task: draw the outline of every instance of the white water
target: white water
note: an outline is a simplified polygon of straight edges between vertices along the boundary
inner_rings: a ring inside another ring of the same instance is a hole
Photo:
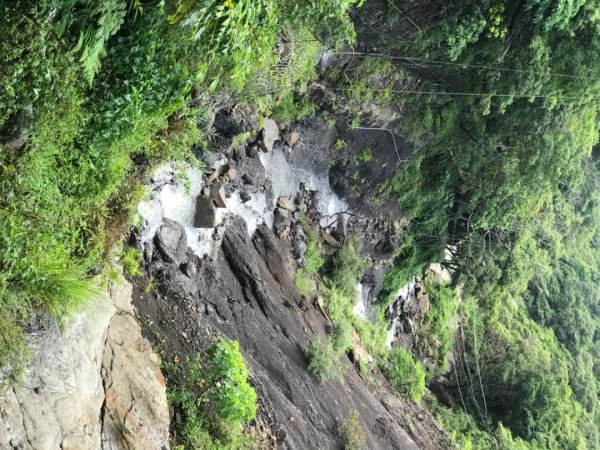
[[[325,216],[321,221],[321,226],[325,226],[333,221],[330,217],[338,213],[349,210],[346,202],[338,197],[331,189],[329,182],[326,176],[318,176],[303,169],[292,167],[288,162],[282,150],[280,149],[275,149],[267,153],[260,153],[259,157],[265,169],[267,178],[271,179],[274,199],[276,200],[281,196],[293,196],[298,190],[301,182],[310,190],[316,191],[320,192],[318,210]]]
[[[391,347],[394,341],[397,328],[400,322],[399,317],[400,311],[394,311],[393,307],[399,300],[404,299],[408,301],[414,300],[416,296],[415,290],[416,284],[416,279],[413,278],[410,282],[398,290],[394,302],[390,306],[388,311],[393,317],[390,328],[388,331],[387,346]]]
[[[175,171],[171,165],[165,164],[156,169],[152,176],[152,181],[148,187],[151,191],[150,200],[139,202],[138,211],[143,219],[141,240],[142,244],[152,239],[165,217],[181,224],[185,229],[188,245],[200,258],[206,254],[213,255],[220,244],[221,233],[214,237],[215,229],[198,228],[194,227],[195,206],[196,200],[205,184],[202,172],[192,168],[185,169],[188,183],[177,181]],[[307,188],[321,192],[318,209],[323,216],[322,226],[333,220],[328,217],[348,209],[347,204],[332,192],[327,177],[319,177],[305,170],[292,167],[288,162],[282,150],[276,149],[268,153],[260,153],[260,159],[265,169],[267,178],[271,181],[274,202],[281,196],[292,196],[298,191],[301,181]],[[267,193],[263,192],[252,193],[250,200],[244,203],[240,200],[240,191],[235,191],[226,201],[226,208],[217,208],[217,222],[220,223],[228,217],[239,216],[246,222],[248,233],[251,237],[258,226],[264,222],[271,228],[273,223],[273,210],[268,206]],[[224,164],[226,160],[220,160],[213,165],[213,169]]]
[[[362,283],[358,282],[356,286],[356,292],[355,296],[353,309],[353,313],[363,319],[367,320],[367,308],[364,301],[363,296],[363,288]]]
[[[138,211],[144,220],[141,239],[142,244],[152,239],[161,224],[163,218],[171,219],[181,224],[185,229],[188,245],[197,255],[211,254],[213,244],[212,235],[214,230],[194,228],[195,200],[204,185],[201,172],[192,168],[187,168],[186,173],[189,185],[187,190],[183,183],[175,181],[175,171],[169,164],[158,167],[152,177],[152,192],[149,200],[140,202],[138,206]]]

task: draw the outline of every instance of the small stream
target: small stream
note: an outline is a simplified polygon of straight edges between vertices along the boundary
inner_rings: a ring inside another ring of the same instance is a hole
[[[177,174],[172,165],[166,163],[154,170],[149,187],[151,194],[148,200],[140,202],[137,209],[143,220],[141,241],[142,245],[153,238],[164,217],[178,222],[184,227],[189,247],[200,257],[213,254],[220,244],[221,233],[212,229],[194,227],[195,203],[205,184],[202,171],[192,168],[186,168],[183,174]],[[239,216],[246,222],[248,232],[251,237],[259,224],[265,223],[271,228],[273,223],[273,209],[268,206],[274,203],[268,200],[268,196],[276,202],[280,196],[293,197],[303,184],[307,189],[320,192],[317,209],[324,216],[321,225],[327,224],[330,216],[348,210],[348,205],[332,191],[327,177],[319,177],[304,169],[290,165],[281,149],[277,148],[271,152],[258,154],[271,186],[268,191],[252,193],[250,201],[244,202],[240,198],[241,189],[234,190],[226,201],[226,208],[217,208],[217,219],[219,223],[225,222],[228,217]],[[214,164],[212,170],[226,162],[222,160]]]
[[[327,177],[316,175],[300,167],[295,167],[290,164],[281,149],[276,148],[272,152],[259,154],[260,161],[265,170],[266,177],[270,182],[270,188],[265,191],[252,193],[250,201],[243,202],[240,196],[241,188],[235,189],[226,200],[226,208],[217,208],[217,220],[220,225],[216,229],[208,228],[195,228],[194,223],[196,199],[206,184],[204,175],[200,170],[189,167],[177,172],[171,164],[163,164],[154,170],[148,187],[151,191],[150,198],[139,203],[138,210],[143,219],[141,244],[152,240],[163,219],[168,218],[181,224],[184,228],[189,246],[195,254],[202,258],[206,255],[213,257],[219,247],[227,220],[235,216],[240,217],[246,222],[248,233],[251,237],[259,225],[264,223],[272,228],[274,215],[272,206],[280,196],[293,197],[303,184],[307,189],[319,192],[317,208],[322,215],[321,226],[325,226],[331,221],[330,216],[349,210],[347,203],[333,192]],[[357,283],[353,312],[358,316],[366,320],[374,320],[378,312],[372,305],[365,304],[369,287]],[[392,346],[399,321],[399,312],[389,310],[387,316],[394,317],[388,330],[388,346]],[[405,298],[414,297],[416,281],[414,279],[398,291],[396,298]],[[220,160],[213,164],[213,170],[227,162]]]

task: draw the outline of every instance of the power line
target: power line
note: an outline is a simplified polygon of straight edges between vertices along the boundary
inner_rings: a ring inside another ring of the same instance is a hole
[[[399,55],[397,56],[380,53],[354,52],[338,52],[335,54],[344,55],[351,55],[367,57],[378,57],[392,60],[396,59],[421,62],[433,65],[447,65],[462,68],[471,68],[493,70],[517,73],[530,74],[536,74],[536,72],[526,70],[476,64],[459,63],[455,62],[438,60],[433,60],[415,57]],[[555,72],[547,73],[547,75],[551,76],[592,81],[598,81],[598,78],[594,77],[589,77],[578,75],[567,74]]]
[[[387,92],[397,94],[419,94],[459,96],[474,97],[487,97],[514,98],[524,98],[526,99],[530,98],[541,99],[556,98],[560,100],[600,100],[600,97],[594,97],[588,98],[580,96],[565,96],[544,94],[540,95],[526,94],[504,94],[488,93],[466,92],[431,91],[411,90],[397,90],[373,89],[372,92]],[[350,88],[335,88],[334,91],[350,91]]]

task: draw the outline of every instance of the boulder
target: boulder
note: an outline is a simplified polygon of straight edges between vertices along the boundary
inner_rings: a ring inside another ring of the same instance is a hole
[[[277,206],[280,208],[290,211],[294,211],[295,210],[295,206],[291,200],[286,196],[280,196],[277,202]]]
[[[254,179],[250,174],[246,173],[241,177],[242,182],[246,185],[253,185],[255,184],[255,180]]]
[[[291,214],[288,210],[280,208],[276,208],[274,212],[273,228],[280,234],[287,228],[291,225]]]
[[[181,225],[177,222],[163,217],[163,223],[159,228],[154,239],[156,246],[166,261],[178,264],[186,259],[187,241],[185,231]]]
[[[275,121],[266,117],[264,120],[264,127],[261,134],[260,149],[264,152],[268,152],[272,151],[275,141],[280,139],[279,133],[279,129]]]
[[[229,166],[229,167],[226,172],[225,171],[224,177],[226,180],[231,181],[235,179],[237,175],[237,171],[235,167]]]
[[[210,198],[214,205],[218,208],[226,208],[226,198],[225,193],[224,186],[222,182],[217,182],[212,185],[210,189]]]
[[[293,147],[295,144],[299,139],[300,135],[296,131],[292,131],[285,136],[285,140],[286,142],[289,147]]]
[[[217,210],[210,197],[211,196],[199,195],[196,199],[196,209],[194,219],[194,226],[197,228],[215,228],[218,224]]]
[[[240,201],[241,199],[242,203],[245,203],[251,200],[251,197],[249,193],[243,190],[240,193]]]

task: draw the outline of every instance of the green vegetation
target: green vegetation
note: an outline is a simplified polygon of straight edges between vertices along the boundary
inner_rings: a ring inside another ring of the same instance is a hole
[[[457,313],[457,300],[456,290],[440,284],[436,286],[432,283],[425,283],[425,290],[429,296],[430,306],[419,329],[420,346],[428,346],[433,350],[437,364],[436,370],[428,371],[428,376],[432,379],[438,372],[448,370],[447,361],[448,355],[452,349],[454,342],[454,331],[451,325],[451,320]]]
[[[562,1],[436,2],[388,1],[387,24],[375,29],[358,29],[371,37],[377,36],[378,55],[357,55],[357,61],[330,78],[357,104],[348,120],[361,114],[358,98],[369,98],[403,113],[395,128],[410,142],[414,152],[383,193],[395,197],[412,219],[409,232],[384,283],[379,303],[385,309],[398,289],[432,262],[443,262],[445,250],[450,254],[444,265],[453,270],[454,284],[462,287],[462,302],[456,308],[450,288],[430,292],[431,306],[419,335],[434,352],[438,365],[430,375],[431,383],[451,350],[454,356],[445,390],[451,411],[443,421],[465,448],[591,449],[600,447],[600,410],[598,406],[598,294],[600,263],[598,256],[598,100],[600,92],[598,1]],[[450,317],[456,313],[456,330],[449,329]]]
[[[123,266],[123,270],[124,274],[132,278],[142,275],[142,272],[140,268],[140,263],[143,257],[142,253],[134,247],[129,247],[122,256],[121,261]]]
[[[347,147],[347,142],[342,139],[340,139],[338,138],[335,143],[334,145],[335,149],[339,150],[341,151],[346,149]]]
[[[339,381],[343,380],[344,367],[340,360],[339,354],[334,348],[331,342],[325,342],[320,335],[315,335],[304,345],[303,350],[309,361],[308,367],[311,372],[318,380],[322,382],[334,380]]]
[[[182,448],[215,450],[226,449],[245,449],[256,448],[255,440],[244,430],[243,424],[254,419],[256,413],[256,393],[248,382],[248,371],[244,363],[237,341],[230,341],[222,338],[215,341],[208,350],[204,358],[197,355],[193,358],[186,359],[185,364],[168,363],[164,366],[168,377],[167,396],[169,403],[183,415],[182,424],[177,426],[177,442]]]
[[[230,1],[207,7],[201,2],[186,0],[143,2],[135,0],[17,0],[0,5],[0,53],[3,58],[0,79],[0,221],[4,224],[0,237],[0,304],[2,308],[0,364],[17,363],[24,345],[21,328],[33,311],[58,317],[75,310],[94,291],[90,286],[90,273],[103,265],[112,248],[120,241],[132,219],[132,209],[142,194],[136,187],[144,170],[163,160],[179,161],[202,167],[190,150],[209,146],[211,105],[226,96],[257,105],[260,115],[292,98],[303,98],[304,85],[315,75],[314,63],[322,46],[340,46],[355,36],[347,13],[354,0],[327,0],[308,8],[286,0]],[[308,105],[302,103],[295,117],[309,112]]]
[[[370,148],[364,148],[360,153],[358,157],[360,162],[365,163],[367,163],[373,160],[373,154]]]
[[[385,356],[381,366],[388,380],[395,388],[404,393],[413,401],[418,402],[424,394],[425,386],[425,372],[422,366],[419,362],[414,360],[410,353],[402,347],[393,347]]]
[[[345,450],[364,450],[366,446],[366,436],[362,426],[359,420],[359,415],[358,411],[354,410],[347,414],[343,421],[340,422],[337,429],[338,434],[342,441]]]
[[[321,256],[321,250],[319,242],[318,232],[314,229],[304,225],[304,230],[307,237],[307,248],[304,257],[304,268],[296,272],[294,280],[296,287],[301,294],[307,297],[315,290],[315,283],[314,278],[317,274],[319,270],[324,264],[324,260]]]

